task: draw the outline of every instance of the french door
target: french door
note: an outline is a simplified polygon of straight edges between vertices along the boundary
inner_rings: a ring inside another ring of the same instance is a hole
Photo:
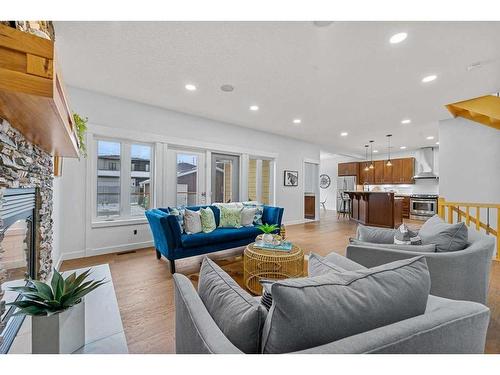
[[[187,149],[168,149],[168,154],[167,181],[168,185],[167,192],[167,201],[170,206],[185,206],[202,205],[206,203],[206,172],[205,153]]]
[[[219,203],[239,202],[239,179],[240,175],[239,168],[239,163],[240,159],[239,156],[213,153],[211,155],[211,201]]]

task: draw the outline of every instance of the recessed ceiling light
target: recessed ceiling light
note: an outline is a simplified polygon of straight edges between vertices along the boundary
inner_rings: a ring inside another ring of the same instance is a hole
[[[380,151],[376,150],[373,150],[373,153],[378,153]]]
[[[426,139],[429,140],[433,140],[434,138],[434,136],[427,136]]]
[[[401,124],[410,124],[411,122],[411,120],[409,119],[403,119],[401,122]]]
[[[439,145],[439,140],[437,143],[436,141],[436,145]]]
[[[234,86],[233,86],[229,84],[225,84],[220,87],[222,91],[227,92],[232,92],[234,90]]]
[[[301,119],[295,118],[297,119],[293,119],[293,123],[296,124],[300,124],[301,123]]]
[[[425,77],[422,80],[423,83],[427,83],[433,81],[437,78],[437,75],[429,75]]]
[[[259,109],[260,108],[256,105],[252,105],[248,108],[252,111],[258,111]]]
[[[390,38],[390,43],[393,44],[397,44],[403,41],[407,38],[407,33],[403,32],[395,34]]]
[[[339,134],[343,137],[344,137],[348,135],[348,133],[347,132],[343,132]]]
[[[405,149],[408,147],[404,146],[400,146],[400,149],[404,150]]]
[[[190,91],[194,91],[198,88],[193,84],[186,84],[185,87],[186,90]]]

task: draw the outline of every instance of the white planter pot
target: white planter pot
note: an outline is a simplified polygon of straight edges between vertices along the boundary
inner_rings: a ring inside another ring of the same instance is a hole
[[[262,239],[265,243],[273,243],[274,238],[273,234],[269,234],[270,233],[266,234],[263,234]]]
[[[32,354],[70,354],[82,347],[85,343],[85,308],[84,299],[82,302],[59,314],[48,316],[32,316]]]

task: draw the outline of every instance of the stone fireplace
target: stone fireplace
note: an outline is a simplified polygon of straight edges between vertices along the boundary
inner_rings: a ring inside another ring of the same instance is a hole
[[[6,291],[6,286],[15,283],[24,283],[27,277],[44,280],[49,276],[52,268],[52,242],[53,228],[52,213],[53,191],[53,160],[51,155],[27,141],[23,135],[15,129],[6,121],[0,118],[0,299],[0,352],[6,352],[22,322],[22,317],[12,317],[12,311],[5,305],[6,299],[17,298]]]

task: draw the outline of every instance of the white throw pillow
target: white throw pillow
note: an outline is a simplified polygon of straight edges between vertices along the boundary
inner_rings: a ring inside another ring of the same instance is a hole
[[[187,209],[185,209],[184,218],[184,228],[186,233],[189,234],[193,234],[198,233],[202,231],[201,219],[200,212],[198,211],[194,211]]]
[[[244,207],[241,213],[241,225],[245,227],[249,227],[253,226],[254,219],[257,209],[258,208],[250,208]]]

